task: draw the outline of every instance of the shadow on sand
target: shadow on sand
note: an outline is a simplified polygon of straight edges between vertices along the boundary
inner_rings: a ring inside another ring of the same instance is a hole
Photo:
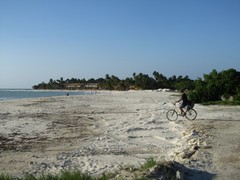
[[[204,171],[193,169],[184,166],[184,165],[177,163],[179,162],[172,161],[174,162],[166,162],[162,164],[156,166],[147,176],[147,178],[152,179],[165,179],[187,180],[212,180],[217,175]]]

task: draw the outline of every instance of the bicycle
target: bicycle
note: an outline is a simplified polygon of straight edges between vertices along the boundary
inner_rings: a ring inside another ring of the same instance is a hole
[[[185,117],[189,120],[192,120],[196,119],[197,115],[196,109],[195,111],[193,108],[193,106],[189,105],[188,105],[184,108],[185,110],[185,115],[183,116],[180,112],[179,114],[179,110],[177,109],[179,109],[176,105],[175,103],[175,108],[173,109],[168,110],[166,114],[167,119],[170,121],[175,121],[179,118],[177,117],[180,116]]]

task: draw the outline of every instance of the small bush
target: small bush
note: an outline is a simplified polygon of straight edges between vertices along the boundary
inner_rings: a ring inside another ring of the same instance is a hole
[[[9,175],[1,174],[0,175],[0,180],[11,180],[11,177]]]
[[[157,163],[153,158],[149,158],[146,162],[146,163],[141,166],[141,170],[146,170],[151,168],[155,166]]]

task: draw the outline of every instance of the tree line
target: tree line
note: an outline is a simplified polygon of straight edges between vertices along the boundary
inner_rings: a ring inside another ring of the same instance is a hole
[[[113,75],[106,74],[105,78],[100,78],[96,79],[92,78],[87,80],[85,78],[83,79],[79,79],[75,78],[69,79],[64,80],[62,76],[60,79],[55,80],[51,79],[47,83],[43,82],[37,85],[33,85],[33,89],[67,89],[68,85],[71,84],[89,84],[94,83],[98,84],[98,85],[97,89],[104,90],[128,90],[132,89],[137,90],[144,90],[164,88],[173,89],[179,89],[184,87],[192,90],[194,87],[194,80],[191,80],[188,76],[182,77],[184,76],[180,76],[176,77],[175,75],[169,78],[155,71],[153,73],[153,77],[151,77],[147,74],[139,73],[140,74],[133,73],[133,77],[128,77],[124,79],[120,79],[117,77]]]
[[[194,100],[195,102],[199,102],[218,101],[224,99],[229,100],[229,99],[233,100],[240,101],[240,72],[234,69],[222,70],[224,71],[218,72],[214,69],[213,71],[208,74],[204,74],[204,75],[203,79],[200,78],[194,81],[194,88],[189,94],[190,99]]]
[[[37,85],[33,85],[33,89],[67,89],[69,84],[97,84],[97,89],[106,90],[128,90],[132,89],[137,90],[152,90],[156,89],[165,88],[174,90],[187,89],[189,98],[195,102],[218,101],[223,97],[228,98],[232,97],[236,100],[240,100],[240,72],[234,69],[224,70],[218,73],[215,69],[208,74],[204,74],[203,78],[199,78],[195,80],[190,79],[188,76],[173,76],[168,78],[162,74],[156,71],[153,72],[152,77],[147,74],[139,73],[140,74],[133,73],[132,77],[128,77],[124,79],[120,79],[113,75],[106,74],[105,78],[100,78],[96,79],[92,78],[87,80],[74,78],[65,80],[61,77],[60,79],[56,80],[50,79],[48,83],[43,82]]]

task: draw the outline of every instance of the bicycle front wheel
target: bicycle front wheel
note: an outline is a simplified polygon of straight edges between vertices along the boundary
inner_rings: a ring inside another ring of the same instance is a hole
[[[173,121],[177,120],[178,116],[178,113],[173,109],[169,110],[166,114],[166,116],[169,121]]]
[[[186,118],[189,120],[194,120],[197,116],[197,112],[193,109],[189,109],[186,113]]]

